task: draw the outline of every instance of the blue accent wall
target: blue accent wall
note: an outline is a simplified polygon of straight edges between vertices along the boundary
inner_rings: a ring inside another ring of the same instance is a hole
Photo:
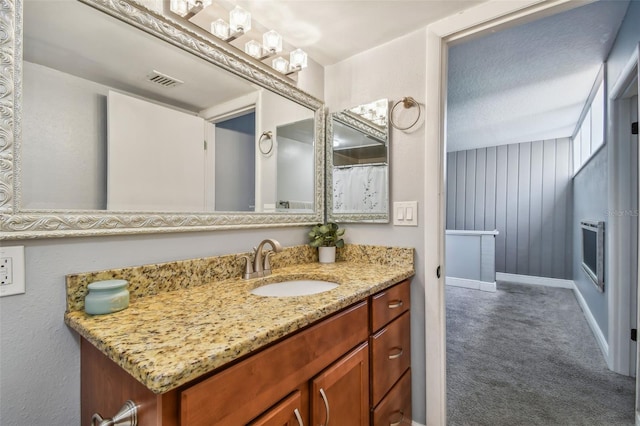
[[[574,260],[573,277],[578,289],[585,300],[603,335],[608,339],[608,297],[606,277],[607,271],[611,264],[605,249],[605,293],[600,293],[582,270],[580,265],[581,259],[580,242],[580,220],[585,219],[601,220],[605,221],[605,247],[609,247],[608,240],[610,236],[607,230],[609,204],[608,189],[610,172],[608,167],[611,144],[616,141],[607,141],[607,145],[595,155],[585,167],[575,176],[573,185],[574,201],[573,245],[574,249]],[[640,1],[631,1],[624,19],[608,57],[606,66],[608,97],[611,89],[619,77],[622,70],[640,42]],[[607,122],[611,121],[611,111],[607,111]]]
[[[573,235],[573,279],[578,289],[582,295],[605,338],[608,334],[608,317],[606,283],[604,293],[598,291],[596,287],[581,267],[581,243],[580,220],[590,220],[605,221],[605,239],[607,237],[608,183],[608,154],[607,149],[601,149],[581,170],[574,178],[573,185],[573,199],[574,215],[572,231]],[[605,251],[605,265],[607,259]]]

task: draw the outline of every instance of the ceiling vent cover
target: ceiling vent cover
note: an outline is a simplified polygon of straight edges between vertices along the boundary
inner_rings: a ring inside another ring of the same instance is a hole
[[[161,86],[167,88],[175,87],[184,83],[184,82],[180,80],[159,72],[154,70],[147,75],[147,80],[153,83]]]

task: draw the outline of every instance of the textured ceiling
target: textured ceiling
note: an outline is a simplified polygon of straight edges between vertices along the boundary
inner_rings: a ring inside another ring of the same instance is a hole
[[[314,60],[322,65],[330,65],[426,26],[431,23],[483,2],[487,0],[240,0],[236,1],[222,0],[246,8],[260,25],[277,30],[287,43],[305,50]]]
[[[447,151],[453,151],[571,136],[602,63],[606,59],[628,6],[628,1],[600,1],[451,47],[449,53],[447,122]]]

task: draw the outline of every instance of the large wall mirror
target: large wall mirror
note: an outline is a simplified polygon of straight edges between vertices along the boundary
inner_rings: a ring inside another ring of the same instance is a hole
[[[298,89],[291,80],[238,53],[192,23],[168,12],[168,1],[98,0],[24,1],[20,3],[2,2],[4,21],[0,21],[4,51],[13,53],[12,67],[3,67],[2,76],[4,89],[1,152],[0,197],[1,231],[6,238],[176,231],[305,224],[322,221],[324,210],[324,106],[320,101]]]
[[[381,99],[330,114],[327,127],[327,214],[329,219],[338,222],[364,222],[389,223],[389,152],[388,99]]]

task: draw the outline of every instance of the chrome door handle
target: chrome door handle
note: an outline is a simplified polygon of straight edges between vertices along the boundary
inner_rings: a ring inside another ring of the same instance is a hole
[[[295,409],[294,410],[294,414],[298,422],[299,426],[304,426],[303,421],[300,414],[299,410],[297,408]]]
[[[323,389],[321,387],[319,391],[325,405],[326,415],[326,421],[324,425],[325,426],[329,426],[330,413],[328,400],[326,395]]]

